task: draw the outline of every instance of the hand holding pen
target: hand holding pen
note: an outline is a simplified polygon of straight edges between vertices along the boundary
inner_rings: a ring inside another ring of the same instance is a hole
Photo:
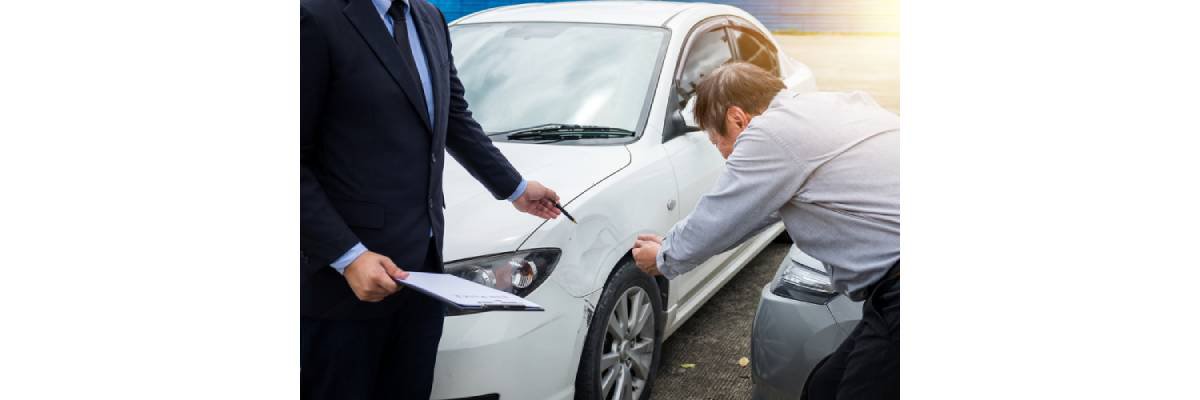
[[[526,185],[525,190],[518,198],[512,201],[512,205],[519,211],[545,219],[552,219],[557,217],[561,213],[556,205],[559,200],[558,196],[555,192],[536,181],[528,181]]]

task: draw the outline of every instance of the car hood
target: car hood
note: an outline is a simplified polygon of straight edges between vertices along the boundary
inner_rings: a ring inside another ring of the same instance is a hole
[[[516,250],[521,243],[543,223],[542,219],[516,211],[509,202],[495,199],[482,184],[474,178],[451,156],[445,167],[443,189],[446,201],[444,259],[449,261],[476,256]],[[496,142],[495,146],[501,151],[525,179],[539,181],[556,192],[564,205],[597,183],[629,164],[630,154],[625,146],[556,145]],[[569,223],[563,216],[550,223]]]

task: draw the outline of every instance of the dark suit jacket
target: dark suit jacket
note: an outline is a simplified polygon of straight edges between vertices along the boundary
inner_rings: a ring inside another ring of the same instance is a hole
[[[442,175],[446,149],[499,200],[512,195],[522,178],[473,121],[452,59],[447,24],[439,9],[424,0],[408,0],[428,63],[436,118],[429,122],[419,77],[411,66],[412,52],[394,41],[370,0],[302,0],[301,5],[301,314],[309,317],[358,319],[384,316],[397,307],[399,295],[374,305],[357,300],[342,275],[328,265],[360,241],[370,250],[388,256],[403,269],[421,270],[432,238],[439,267],[443,233],[443,208]]]

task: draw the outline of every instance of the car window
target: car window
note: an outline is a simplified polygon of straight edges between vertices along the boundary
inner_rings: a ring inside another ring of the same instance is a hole
[[[514,22],[457,25],[450,28],[454,61],[474,118],[488,132],[493,133],[552,124],[596,125],[636,131],[647,107],[668,32],[661,28],[598,24]],[[505,136],[493,136],[492,140],[507,140]]]
[[[740,29],[730,29],[732,40],[738,52],[738,59],[758,66],[778,76],[779,74],[779,65],[776,53],[774,47],[760,36]]]
[[[694,91],[694,87],[698,80],[716,68],[732,60],[733,56],[728,40],[726,30],[720,27],[698,34],[692,42],[686,56],[678,88],[689,94]]]

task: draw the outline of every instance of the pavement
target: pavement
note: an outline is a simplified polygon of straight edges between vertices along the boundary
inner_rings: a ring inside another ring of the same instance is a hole
[[[749,366],[741,367],[738,362],[741,357],[750,357],[750,333],[761,290],[773,277],[780,263],[787,254],[790,244],[772,243],[753,259],[664,343],[661,363],[650,400],[749,399],[752,387]],[[695,365],[685,369],[685,364]]]

